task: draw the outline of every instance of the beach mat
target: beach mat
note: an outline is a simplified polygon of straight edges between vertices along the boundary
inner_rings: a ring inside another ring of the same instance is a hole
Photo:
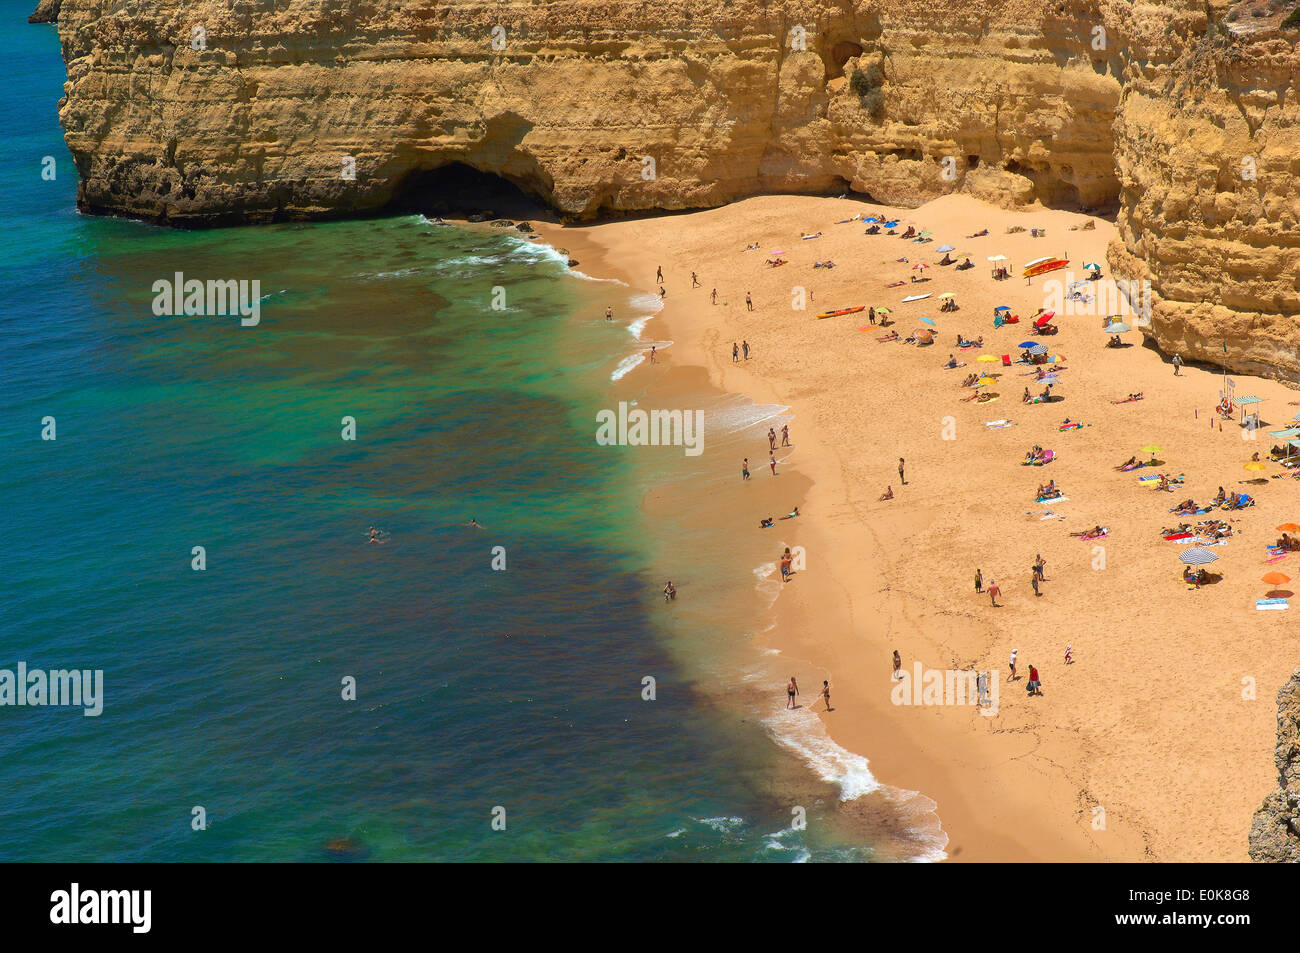
[[[1284,598],[1258,599],[1255,606],[1257,610],[1265,611],[1268,610],[1285,610],[1289,608],[1288,600]]]

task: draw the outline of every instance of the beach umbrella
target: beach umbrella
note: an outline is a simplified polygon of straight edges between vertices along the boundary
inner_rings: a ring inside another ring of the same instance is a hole
[[[898,221],[894,220],[896,221],[892,221],[884,223],[885,227],[892,228],[898,226]]]
[[[938,247],[935,251],[942,252],[950,252],[954,250],[955,246],[949,244],[945,244]]]
[[[1252,462],[1245,463],[1244,468],[1249,471],[1262,471],[1266,469],[1266,465],[1261,462]]]
[[[1004,306],[999,306],[995,308],[995,312],[1008,312],[1011,310],[1009,306],[1002,305]]]
[[[916,332],[916,338],[918,342],[930,342],[934,339],[931,331],[921,329]]]
[[[1300,524],[1292,523],[1284,523],[1275,528],[1278,532],[1293,533],[1300,533]]]
[[[1050,312],[1040,316],[1034,323],[1034,327],[1038,328],[1044,326],[1049,323],[1054,315],[1055,314]]]
[[[986,375],[979,378],[977,382],[978,384],[985,385],[996,383],[996,377]]]
[[[1154,445],[1148,445],[1140,448],[1140,452],[1155,454],[1162,451],[1162,448]]]
[[[1082,266],[1087,270],[1100,270],[1101,266],[1095,263],[1086,263]]]
[[[996,262],[1003,261],[1007,260],[1005,255],[1000,254],[992,256],[987,259],[990,262]]]
[[[1031,348],[1039,345],[1039,342],[1031,341],[1025,341],[1016,346],[1023,349]]]
[[[880,219],[873,217],[869,217],[865,219],[864,218],[864,222],[869,223],[878,223]]]
[[[935,322],[931,318],[927,317],[922,317],[919,319],[923,322],[932,326],[937,326]]]
[[[880,307],[875,309],[878,314],[889,314],[893,312],[887,307]]]
[[[1032,355],[1046,354],[1048,352],[1048,348],[1044,345],[1040,343],[1032,343],[1025,349]]]
[[[1270,572],[1261,577],[1261,581],[1270,585],[1279,586],[1291,581],[1291,578],[1280,572]]]
[[[997,355],[987,354],[983,354],[978,356],[976,360],[979,362],[996,362],[1000,359]]]
[[[956,296],[950,292],[946,292],[939,295],[939,299],[950,299]]]
[[[1193,547],[1181,553],[1179,557],[1180,561],[1188,565],[1202,565],[1210,563],[1218,559],[1216,554],[1208,550],[1201,548]]]
[[[1104,329],[1106,333],[1116,333],[1114,334],[1126,333],[1132,329],[1126,324],[1122,322],[1117,322],[1109,325]]]
[[[929,266],[924,263],[919,263],[913,266],[913,270],[923,270]]]

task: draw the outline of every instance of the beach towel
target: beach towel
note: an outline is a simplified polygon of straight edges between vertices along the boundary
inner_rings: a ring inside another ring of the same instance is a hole
[[[1063,432],[1071,430],[1082,429],[1083,425],[1080,423],[1074,423],[1072,424],[1059,426],[1058,430]]]
[[[1035,502],[1044,503],[1052,503],[1052,504],[1069,501],[1068,497],[1061,496],[1059,497],[1039,497],[1035,499]]]
[[[1164,540],[1169,541],[1180,541],[1192,538],[1192,534],[1189,532],[1163,536]]]
[[[1284,598],[1266,598],[1257,600],[1255,606],[1257,610],[1285,610],[1289,608],[1288,600]]]
[[[958,362],[954,363],[946,363],[942,366],[946,369],[954,369],[963,367],[967,366],[965,362]]]
[[[1141,476],[1138,478],[1139,482],[1145,482],[1156,481],[1159,479],[1159,475],[1148,475],[1144,476]]]
[[[1002,420],[990,421],[984,423],[987,428],[998,429],[1004,429],[1013,425],[1009,420]]]

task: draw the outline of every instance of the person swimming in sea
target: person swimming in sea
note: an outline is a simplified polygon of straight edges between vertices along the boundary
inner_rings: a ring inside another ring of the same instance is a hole
[[[475,518],[470,518],[464,525],[478,528],[482,529],[483,528],[481,524],[479,524]]]
[[[378,543],[381,541],[378,534],[378,530],[373,525],[369,529],[369,536],[368,543]]]

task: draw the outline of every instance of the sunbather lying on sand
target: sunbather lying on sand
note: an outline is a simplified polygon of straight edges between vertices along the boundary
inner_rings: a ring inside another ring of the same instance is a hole
[[[1190,498],[1179,503],[1172,511],[1177,515],[1195,515],[1200,508],[1194,500]]]
[[[1162,529],[1161,534],[1163,537],[1180,536],[1191,533],[1191,527],[1189,523],[1183,522],[1172,528],[1168,527]]]
[[[1111,401],[1115,404],[1121,404],[1129,402],[1139,401],[1143,399],[1143,392],[1137,392],[1136,394],[1130,393],[1126,399]]]
[[[975,373],[970,373],[963,381],[961,386],[965,387],[969,387],[973,386],[977,383],[979,375]]]
[[[814,239],[820,237],[822,233],[820,231],[816,233],[801,235],[801,239],[806,240]]]
[[[1070,536],[1081,539],[1088,540],[1104,537],[1108,534],[1108,529],[1099,525],[1093,527],[1092,529],[1080,532],[1071,532]]]
[[[813,268],[835,268],[835,263],[831,260],[827,260],[825,261],[816,261]]]
[[[759,247],[759,243],[752,243],[746,247],[745,251],[753,250],[757,250]]]
[[[969,238],[984,237],[989,234],[989,230],[986,228],[972,235],[968,236]]]
[[[787,263],[789,263],[785,260],[780,258],[770,259],[765,260],[765,264],[770,267],[778,267]]]
[[[888,342],[900,340],[899,334],[895,331],[891,331],[889,334],[877,339],[880,342]]]
[[[1136,461],[1136,456],[1132,456],[1128,460],[1121,464],[1114,467],[1115,470],[1123,471],[1135,468],[1141,465]],[[1026,388],[1026,393],[1028,392]]]

